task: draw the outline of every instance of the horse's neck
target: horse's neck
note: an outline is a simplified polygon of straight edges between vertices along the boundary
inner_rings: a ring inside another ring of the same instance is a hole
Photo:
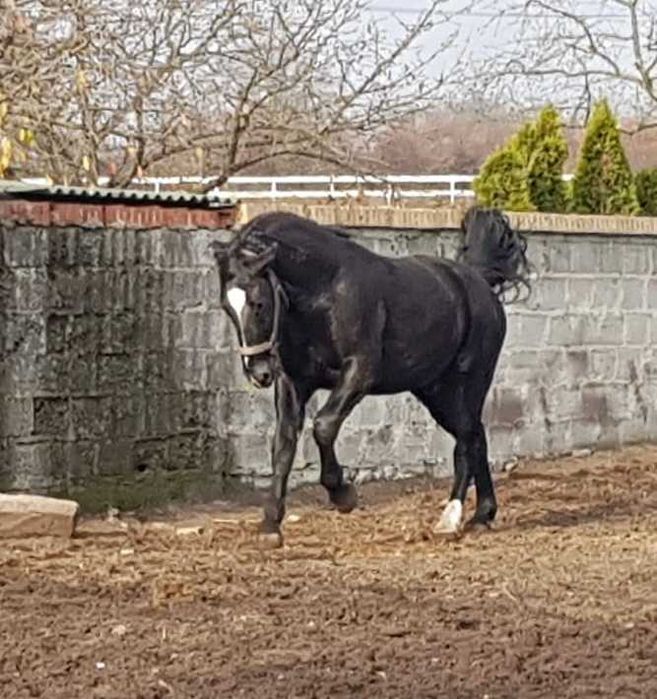
[[[277,244],[277,252],[271,268],[279,279],[290,286],[311,295],[325,291],[341,266],[348,251],[343,248],[347,239],[333,234],[329,235],[313,230],[309,232],[297,231],[283,234],[280,230],[258,235],[268,244]]]
[[[309,256],[304,259],[276,259],[272,266],[273,271],[283,284],[298,293],[311,296],[326,290],[333,275],[333,266],[325,259],[313,259]]]

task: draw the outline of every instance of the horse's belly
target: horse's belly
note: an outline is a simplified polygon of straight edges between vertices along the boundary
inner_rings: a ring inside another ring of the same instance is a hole
[[[449,343],[447,346],[443,345],[439,347],[427,346],[424,350],[401,347],[396,351],[394,347],[387,348],[382,360],[380,379],[377,383],[380,392],[395,392],[415,389],[437,380],[452,363],[455,357],[458,346]]]

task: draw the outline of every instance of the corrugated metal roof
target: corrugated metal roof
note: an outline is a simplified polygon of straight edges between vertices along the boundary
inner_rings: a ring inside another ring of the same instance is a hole
[[[58,200],[86,202],[121,203],[128,203],[144,205],[154,204],[168,206],[180,206],[190,208],[231,208],[236,204],[228,199],[219,198],[215,195],[208,195],[179,191],[162,191],[158,192],[141,190],[57,185],[44,185],[12,180],[0,180],[0,197],[46,200]]]

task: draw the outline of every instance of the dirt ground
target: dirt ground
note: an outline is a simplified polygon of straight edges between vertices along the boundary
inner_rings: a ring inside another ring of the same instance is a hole
[[[367,697],[405,699],[649,697],[657,697],[657,446],[635,448],[549,462],[524,462],[498,479],[500,514],[494,530],[445,541],[432,535],[448,485],[423,482],[362,486],[362,509],[344,517],[327,508],[318,490],[305,491],[292,497],[284,549],[273,551],[259,549],[254,534],[258,510],[228,508],[219,503],[148,520],[82,521],[77,538],[67,542],[46,539],[0,543],[0,697],[66,698],[245,697]],[[201,523],[203,531],[187,530]]]

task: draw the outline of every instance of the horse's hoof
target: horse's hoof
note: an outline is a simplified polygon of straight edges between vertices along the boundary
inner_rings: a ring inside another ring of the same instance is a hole
[[[282,534],[279,528],[267,522],[263,522],[260,526],[260,529],[258,533],[258,542],[260,547],[264,549],[272,549],[281,548],[283,545],[283,539]]]
[[[476,516],[474,516],[466,522],[465,527],[466,530],[472,532],[486,532],[492,530],[492,521],[488,519],[484,520]]]
[[[487,531],[491,529],[497,512],[497,504],[493,501],[485,501],[480,503],[472,518],[470,518],[466,524],[466,529],[478,531]]]
[[[433,534],[437,537],[445,539],[458,539],[463,533],[462,529],[455,529],[457,530],[449,529],[444,527],[438,524],[433,528]]]
[[[283,538],[281,532],[269,532],[271,533],[260,532],[258,535],[258,543],[260,548],[270,550],[281,548],[283,545]]]
[[[461,526],[456,526],[444,523],[442,519],[433,527],[433,533],[438,536],[445,537],[457,537],[461,535],[463,530]]]
[[[436,525],[433,530],[435,534],[443,536],[455,536],[459,534],[461,530],[462,504],[459,500],[455,499],[450,501],[446,506],[439,521]]]
[[[342,485],[338,488],[330,492],[330,499],[340,513],[348,513],[357,507],[358,501],[358,496],[356,488],[352,484],[348,483]]]

